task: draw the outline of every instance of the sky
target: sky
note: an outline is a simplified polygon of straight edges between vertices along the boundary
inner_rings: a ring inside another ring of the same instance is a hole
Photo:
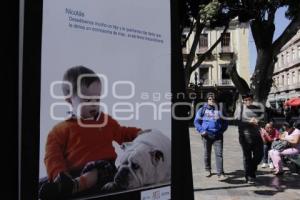
[[[286,7],[285,7],[278,9],[275,16],[275,31],[273,41],[277,39],[288,25],[291,22],[285,16]],[[254,70],[256,61],[256,57],[257,57],[255,44],[252,36],[251,29],[250,31],[249,45],[250,63],[250,74],[252,74]]]

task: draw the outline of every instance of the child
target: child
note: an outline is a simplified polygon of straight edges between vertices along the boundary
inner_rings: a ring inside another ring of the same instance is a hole
[[[45,163],[49,181],[41,186],[39,193],[41,199],[55,199],[73,194],[90,188],[96,185],[103,185],[107,182],[111,181],[115,172],[114,162],[116,155],[112,146],[113,139],[119,143],[131,141],[139,134],[141,133],[141,129],[130,127],[126,127],[120,126],[118,122],[106,114],[101,112],[99,107],[101,88],[101,82],[98,76],[91,70],[82,66],[77,66],[71,68],[65,72],[62,80],[70,84],[63,84],[62,88],[63,94],[67,97],[66,101],[71,104],[73,109],[71,118],[56,125],[50,132],[47,139],[45,156],[44,161]]]

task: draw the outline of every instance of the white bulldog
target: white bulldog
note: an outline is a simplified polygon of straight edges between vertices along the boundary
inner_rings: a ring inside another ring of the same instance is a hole
[[[116,158],[115,164],[118,170],[114,178],[114,183],[109,183],[104,186],[104,190],[128,189],[159,183],[166,182],[170,181],[171,175],[171,140],[159,131],[154,129],[145,131],[138,136],[133,142],[128,143],[124,143],[120,146],[117,142],[113,141],[113,146],[117,155],[117,160]]]

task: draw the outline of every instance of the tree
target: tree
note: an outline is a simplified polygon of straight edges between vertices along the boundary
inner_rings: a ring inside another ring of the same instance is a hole
[[[201,64],[213,50],[221,41],[227,30],[229,26],[230,21],[237,16],[236,12],[228,9],[228,5],[222,1],[214,0],[188,0],[182,5],[181,20],[181,33],[187,26],[189,29],[189,33],[186,39],[182,42],[182,46],[188,41],[191,36],[191,32],[195,31],[192,46],[184,66],[185,78],[185,86],[187,89],[190,79],[191,73],[201,65]],[[194,65],[193,62],[195,57],[197,45],[198,45],[201,33],[205,28],[210,28],[212,29],[216,27],[225,27],[222,33],[215,43],[203,54],[198,58],[196,63]]]
[[[266,101],[268,94],[272,85],[272,75],[274,70],[274,66],[277,60],[277,56],[281,49],[297,32],[300,28],[300,4],[298,0],[258,0],[254,1],[243,1],[242,8],[240,13],[243,14],[247,8],[247,14],[252,21],[250,25],[256,48],[257,52],[257,58],[254,72],[251,81],[250,89],[254,96],[257,101],[264,102]],[[286,15],[291,21],[290,23],[281,35],[273,42],[274,32],[276,27],[274,22],[275,14],[278,9],[283,6],[287,6],[287,10]]]
[[[186,65],[185,68],[186,83],[189,82],[189,78],[192,71],[198,67],[208,54],[206,52],[201,60],[201,57],[193,67],[190,59],[194,59],[195,53],[193,47],[196,49],[197,43],[199,40],[198,36],[205,26],[209,25],[210,27],[225,26],[225,31],[231,19],[238,17],[239,22],[250,22],[250,26],[254,40],[257,52],[257,57],[255,69],[251,78],[251,82],[250,86],[239,76],[235,68],[235,63],[233,59],[229,72],[233,82],[240,93],[243,94],[248,92],[252,92],[256,101],[265,102],[273,82],[272,77],[274,66],[277,60],[277,56],[281,49],[297,32],[300,28],[300,4],[298,0],[219,0],[207,1],[187,0],[181,15],[182,19],[181,23],[183,27],[188,26],[193,28],[196,27],[196,32],[192,48]],[[276,27],[274,22],[276,11],[281,7],[287,7],[286,17],[290,19],[290,23],[280,36],[273,42],[274,32]],[[203,20],[203,15],[206,20]],[[216,44],[211,47],[214,47],[218,44]],[[212,50],[213,49],[209,49],[208,52]]]

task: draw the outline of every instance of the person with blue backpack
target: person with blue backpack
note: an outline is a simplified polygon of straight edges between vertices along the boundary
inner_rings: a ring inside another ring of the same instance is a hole
[[[215,157],[216,161],[216,169],[219,180],[223,180],[226,178],[223,167],[223,133],[228,129],[228,123],[222,118],[222,114],[217,105],[215,101],[215,95],[209,95],[207,99],[207,103],[204,104],[197,112],[194,121],[194,125],[196,130],[202,137],[204,148],[204,154],[205,174],[206,178],[211,176],[211,154],[212,146],[214,146]]]

